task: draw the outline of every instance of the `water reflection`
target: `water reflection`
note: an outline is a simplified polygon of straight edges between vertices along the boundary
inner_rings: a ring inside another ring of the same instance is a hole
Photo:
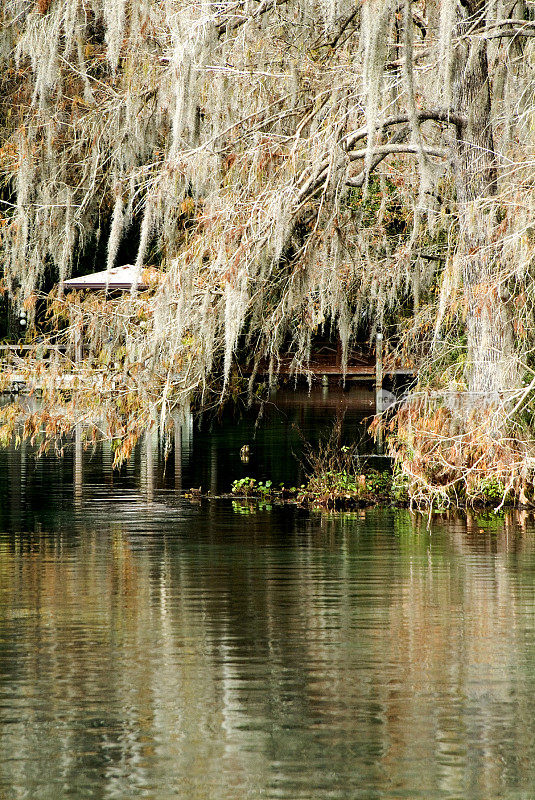
[[[357,387],[345,392],[330,388],[325,396],[321,388],[310,393],[282,391],[275,392],[268,403],[258,403],[250,410],[229,409],[220,417],[206,416],[196,420],[190,410],[186,409],[174,419],[171,442],[164,442],[158,434],[157,424],[147,431],[138,444],[131,459],[123,466],[120,477],[129,488],[136,488],[151,503],[157,488],[184,490],[195,488],[214,494],[229,492],[234,480],[247,475],[262,480],[298,485],[305,479],[303,462],[306,445],[329,435],[335,419],[342,421],[343,436],[346,441],[360,440],[362,453],[368,453],[374,448],[366,430],[368,418],[363,410],[373,393]],[[46,457],[32,467],[33,480],[41,481],[44,494],[50,467],[52,481],[60,477],[63,483],[70,473],[76,506],[81,508],[86,484],[90,494],[95,480],[113,487],[118,477],[112,466],[114,454],[109,440],[87,448],[83,424],[77,424],[71,441],[65,444],[66,457],[63,463]],[[24,494],[26,490],[26,444],[12,453],[7,468],[11,473],[6,485],[13,509],[25,507]],[[247,451],[246,461],[240,456],[245,447]]]
[[[535,518],[525,511],[500,517],[446,516],[432,523],[403,511],[377,510],[334,516],[283,509],[246,514],[226,502],[187,503],[172,488],[177,473],[165,476],[156,443],[148,437],[132,465],[120,477],[108,472],[111,453],[103,449],[98,461],[83,452],[83,491],[76,495],[77,473],[68,458],[35,460],[30,449],[0,455],[0,796],[42,798],[225,798],[341,798],[532,798],[535,783],[533,719],[535,708]],[[181,433],[182,452],[191,445]],[[213,450],[203,456],[211,465]]]

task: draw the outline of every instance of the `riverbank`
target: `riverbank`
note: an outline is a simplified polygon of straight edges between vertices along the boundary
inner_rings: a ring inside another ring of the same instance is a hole
[[[349,473],[345,471],[330,471],[310,476],[307,481],[299,486],[274,485],[270,480],[263,482],[250,477],[244,477],[233,482],[230,494],[225,496],[237,500],[292,504],[307,508],[314,508],[341,511],[378,506],[403,508],[411,505],[409,477],[396,469],[389,471],[371,470],[359,473]],[[433,510],[440,511],[453,507],[458,509],[469,508],[492,509],[496,510],[518,506],[526,508],[531,506],[521,502],[517,496],[510,492],[498,481],[487,481],[481,483],[478,495],[470,498],[469,502],[458,497],[450,504],[444,502],[442,506],[436,506]],[[203,496],[200,492],[195,496]]]

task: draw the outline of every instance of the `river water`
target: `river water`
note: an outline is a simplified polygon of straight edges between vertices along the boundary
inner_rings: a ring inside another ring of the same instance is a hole
[[[535,520],[526,512],[500,517],[440,518],[431,523],[404,510],[375,509],[346,514],[328,514],[220,500],[186,499],[180,490],[203,481],[221,489],[235,476],[276,470],[280,480],[293,479],[291,411],[285,408],[286,422],[269,418],[254,429],[242,421],[197,431],[186,423],[166,465],[149,437],[126,470],[113,476],[107,449],[36,458],[29,447],[0,452],[0,799],[131,798],[201,800],[426,798],[533,800],[535,790]],[[240,464],[239,449],[250,436],[252,461]],[[320,424],[311,411],[310,428]]]

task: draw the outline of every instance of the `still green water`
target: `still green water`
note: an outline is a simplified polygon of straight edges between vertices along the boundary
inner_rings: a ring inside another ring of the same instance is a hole
[[[329,515],[288,508],[256,509],[229,501],[188,502],[174,487],[177,482],[195,485],[207,462],[225,479],[243,470],[236,462],[240,441],[233,428],[213,435],[184,432],[181,453],[165,467],[149,441],[123,475],[111,476],[108,453],[86,454],[74,470],[72,452],[36,460],[28,449],[0,453],[0,799],[115,798],[209,800],[403,798],[521,799],[535,798],[535,521],[526,513],[498,519],[440,519],[427,528],[425,520],[400,509]],[[271,432],[261,447],[283,450],[284,433]]]

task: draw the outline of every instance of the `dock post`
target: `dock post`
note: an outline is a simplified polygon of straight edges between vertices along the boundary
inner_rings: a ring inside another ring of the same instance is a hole
[[[82,430],[82,424],[76,421],[75,426],[74,460],[73,476],[74,478],[74,497],[75,507],[79,509],[82,499],[83,475],[83,453]]]
[[[383,381],[383,334],[379,331],[376,336],[376,358],[375,391],[375,410],[377,415],[383,411],[382,395]],[[379,454],[383,454],[383,435],[382,422],[379,422],[377,429],[377,449]]]
[[[175,489],[181,492],[182,488],[182,427],[179,420],[175,418],[174,421],[174,436],[175,458]]]

